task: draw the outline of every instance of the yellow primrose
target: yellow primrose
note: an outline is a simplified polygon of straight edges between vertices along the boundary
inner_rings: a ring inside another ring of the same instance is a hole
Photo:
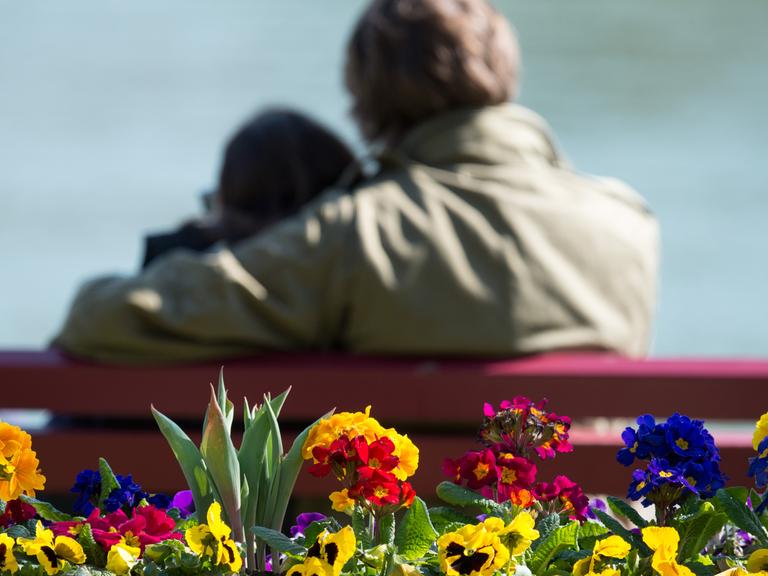
[[[215,559],[215,563],[221,565],[228,565],[233,572],[239,572],[242,565],[242,558],[234,542],[230,537],[231,530],[221,518],[221,506],[215,500],[210,506],[207,512],[207,524],[202,524],[186,529],[185,538],[190,548],[198,555],[211,557]]]
[[[49,576],[56,574],[65,567],[67,562],[74,564],[85,564],[86,557],[82,547],[77,541],[67,536],[54,536],[52,530],[44,529],[42,523],[38,521],[36,527],[35,539],[19,538],[17,542],[27,555],[35,556],[40,564]]]
[[[606,566],[599,572],[594,571],[593,557],[587,557],[576,562],[571,573],[575,576],[620,576],[620,570],[611,566]]]
[[[4,533],[0,534],[0,573],[7,571],[11,573],[14,573],[18,571],[18,565],[13,552],[15,541],[13,538]]]
[[[332,503],[332,508],[334,511],[341,512],[351,515],[354,508],[355,500],[348,496],[348,491],[346,488],[342,490],[333,492],[328,496]]]
[[[419,458],[419,450],[407,435],[400,435],[393,429],[388,429],[387,434],[396,446],[392,454],[399,459],[399,463],[392,471],[395,476],[400,480],[404,480],[414,474],[418,468]]]
[[[107,558],[106,569],[120,576],[128,574],[133,567],[138,561],[141,551],[140,547],[131,546],[123,541],[111,546],[108,553]]]
[[[446,533],[438,539],[438,556],[441,569],[446,576],[490,576],[507,564],[510,558],[509,550],[503,545],[496,530],[498,523],[494,521],[487,525],[487,521],[476,525],[467,525],[454,532]]]
[[[353,529],[349,526],[346,526],[337,532],[333,533],[324,530],[318,536],[316,541],[308,550],[306,559],[315,558],[327,564],[330,569],[330,573],[334,576],[339,576],[341,570],[346,563],[354,554],[356,545],[356,540]]]
[[[509,525],[504,526],[503,521],[497,518],[488,518],[485,522],[489,530],[495,530],[509,550],[510,554],[514,556],[521,554],[526,551],[534,540],[538,539],[540,535],[538,531],[534,529],[535,520],[529,512],[523,511],[516,516]],[[496,530],[498,524],[497,519],[501,524],[501,529]]]
[[[768,549],[757,549],[749,557],[746,564],[747,571],[751,574],[768,574]]]
[[[758,449],[759,445],[766,436],[768,436],[768,412],[765,412],[760,418],[756,424],[756,427],[753,436],[752,442],[754,451]]]

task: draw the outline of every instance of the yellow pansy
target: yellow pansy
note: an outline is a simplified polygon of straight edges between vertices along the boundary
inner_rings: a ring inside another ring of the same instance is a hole
[[[315,558],[327,564],[330,569],[330,573],[334,576],[339,576],[342,568],[355,552],[356,540],[353,529],[349,526],[345,526],[344,528],[334,533],[324,530],[319,534],[316,541],[307,551],[307,559]]]
[[[497,518],[488,518],[485,522],[491,531],[498,525],[497,519],[501,524],[501,529],[496,530],[501,539],[509,550],[510,554],[514,556],[521,554],[526,551],[534,540],[538,539],[540,535],[538,531],[534,529],[535,520],[529,512],[523,511],[514,518],[511,523],[505,526],[501,520]]]
[[[231,530],[221,518],[221,506],[215,500],[210,506],[207,512],[207,524],[201,524],[190,528],[185,531],[185,538],[190,548],[197,554],[201,556],[208,556],[214,558],[216,564],[223,565],[228,565],[233,572],[239,572],[242,565],[242,558],[234,542],[230,537]]]
[[[354,508],[355,500],[348,496],[348,491],[346,488],[342,490],[333,492],[328,496],[332,503],[332,508],[334,511],[346,513],[351,515]]]
[[[746,564],[746,568],[750,574],[768,574],[768,549],[757,549],[749,557]]]
[[[594,556],[609,557],[619,559],[625,559],[631,550],[631,545],[618,535],[613,535],[596,542],[592,555]]]
[[[647,527],[642,530],[643,540],[654,553],[652,559],[652,567],[662,576],[694,576],[693,572],[683,565],[677,563],[676,558],[679,541],[679,535],[675,529],[670,527]]]
[[[467,525],[454,532],[446,533],[437,540],[438,556],[441,569],[446,576],[490,576],[507,564],[510,558],[510,552],[502,543],[496,529],[498,523],[494,521],[500,519],[487,519],[493,521],[488,524],[484,522],[477,525]]]
[[[106,569],[120,576],[127,575],[136,563],[141,553],[141,549],[138,547],[131,546],[124,541],[122,541],[110,547],[107,557]]]
[[[86,557],[82,547],[77,541],[67,536],[54,536],[52,531],[43,528],[42,522],[37,521],[35,539],[19,538],[17,542],[27,555],[35,556],[40,564],[49,576],[56,574],[65,567],[67,563],[78,564],[85,564]]]
[[[0,536],[0,573],[7,571],[14,574],[18,569],[18,565],[13,552],[13,548],[15,543],[14,539],[3,532]]]
[[[333,572],[330,565],[318,558],[312,557],[308,557],[303,563],[292,566],[287,572],[285,576],[332,576]]]
[[[758,449],[759,445],[766,436],[768,436],[768,412],[765,412],[760,418],[756,424],[756,427],[754,432],[752,441],[753,449],[756,450]]]

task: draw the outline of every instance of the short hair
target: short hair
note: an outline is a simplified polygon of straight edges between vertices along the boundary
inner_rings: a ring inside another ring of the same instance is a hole
[[[500,104],[513,98],[517,91],[519,51],[516,37],[506,19],[485,0],[373,0],[358,22],[348,43],[345,75],[346,85],[353,98],[353,115],[367,141],[380,140],[390,144],[418,123],[434,115],[454,109]]]
[[[355,162],[354,155],[346,145],[330,131],[310,118],[296,111],[276,108],[264,111],[256,115],[236,131],[227,144],[219,176],[218,198],[223,207],[232,208],[263,219],[288,217],[327,188],[333,186]]]

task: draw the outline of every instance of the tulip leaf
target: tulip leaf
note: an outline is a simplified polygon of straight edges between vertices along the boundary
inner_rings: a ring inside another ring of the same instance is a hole
[[[261,526],[254,526],[252,531],[258,538],[262,540],[274,551],[290,554],[298,556],[302,556],[307,553],[307,549],[289,538],[280,532]]]
[[[422,557],[431,547],[437,536],[437,532],[432,524],[427,506],[421,498],[415,497],[412,504],[406,512],[397,528],[394,541],[398,554],[408,560],[415,560]]]
[[[641,528],[647,527],[649,523],[631,506],[623,500],[615,497],[609,496],[607,499],[608,506],[615,515],[624,517],[631,521],[636,527]]]
[[[452,505],[464,507],[473,506],[481,509],[486,513],[494,513],[503,516],[504,508],[492,500],[485,498],[481,495],[473,491],[448,481],[443,481],[438,485],[436,490],[438,497],[447,503]]]
[[[206,465],[209,474],[221,499],[221,503],[236,540],[243,542],[240,493],[240,470],[238,458],[227,427],[226,419],[219,406],[213,389],[211,386],[211,398],[208,408],[208,416],[200,447],[200,452]]]
[[[26,495],[20,495],[19,499],[34,508],[38,516],[45,520],[53,522],[66,521],[72,520],[72,516],[61,511],[56,508],[51,504]]]
[[[117,479],[105,458],[99,458],[99,471],[101,482],[101,489],[98,504],[100,509],[104,509],[104,505],[105,501],[113,490],[121,488]]]
[[[213,496],[206,471],[206,466],[198,448],[181,428],[172,420],[157,410],[152,405],[151,410],[161,432],[166,439],[181,468],[188,486],[192,492],[196,510],[196,516],[200,522],[205,522],[205,516],[208,509],[213,500]]]
[[[727,515],[723,513],[711,512],[704,512],[686,524],[686,528],[682,535],[678,555],[678,561],[682,563],[688,560],[693,560],[697,559],[699,555],[711,538],[713,538],[722,528],[728,520]]]
[[[559,528],[554,531],[539,545],[528,563],[529,567],[534,574],[543,574],[555,555],[562,550],[574,547],[577,540],[579,525],[578,521],[573,521],[568,524]]]

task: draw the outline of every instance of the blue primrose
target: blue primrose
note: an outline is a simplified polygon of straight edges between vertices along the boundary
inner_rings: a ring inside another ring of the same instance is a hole
[[[666,436],[666,442],[673,453],[681,459],[698,459],[705,458],[719,460],[719,454],[714,444],[714,440],[710,433],[705,429],[703,421],[699,420],[693,420],[686,416],[675,413],[667,420],[665,428]]]
[[[648,414],[638,417],[637,422],[638,426],[637,430],[627,427],[622,434],[622,439],[626,446],[617,452],[617,461],[626,466],[631,465],[636,458],[640,460],[647,460],[652,457],[665,457],[669,451],[665,436],[665,426],[656,424],[654,417]]]
[[[757,456],[749,459],[749,465],[748,474],[750,477],[754,477],[756,486],[762,488],[768,485],[768,436],[766,436],[760,443],[757,450],[758,454]]]
[[[85,469],[79,472],[76,478],[75,483],[69,492],[79,495],[73,507],[75,513],[80,515],[87,516],[91,513],[95,506],[92,500],[99,498],[101,487],[101,479],[98,471]]]

